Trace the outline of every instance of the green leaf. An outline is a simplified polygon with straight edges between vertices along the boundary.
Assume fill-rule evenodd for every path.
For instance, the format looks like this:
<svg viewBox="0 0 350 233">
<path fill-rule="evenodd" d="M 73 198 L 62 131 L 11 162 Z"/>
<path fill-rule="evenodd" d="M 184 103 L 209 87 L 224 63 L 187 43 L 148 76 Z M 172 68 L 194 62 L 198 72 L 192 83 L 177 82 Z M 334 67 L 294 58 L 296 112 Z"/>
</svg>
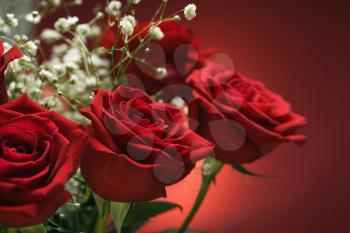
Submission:
<svg viewBox="0 0 350 233">
<path fill-rule="evenodd" d="M 116 229 L 118 233 L 121 233 L 122 228 L 123 224 L 131 205 L 131 203 L 126 203 L 112 202 L 111 205 L 111 212 L 114 224 Z"/>
<path fill-rule="evenodd" d="M 20 228 L 20 232 L 25 233 L 46 233 L 46 230 L 43 224 L 38 224 L 40 225 L 33 226 L 22 228 Z"/>
<path fill-rule="evenodd" d="M 182 210 L 181 206 L 175 203 L 160 201 L 155 201 L 151 202 L 141 202 L 135 203 L 133 207 L 131 212 L 128 214 L 124 224 L 126 228 L 132 228 L 131 232 L 134 232 L 143 225 L 151 218 L 156 216 L 174 209 L 178 208 Z"/>
<path fill-rule="evenodd" d="M 7 233 L 18 233 L 19 232 L 18 229 L 14 228 L 6 228 L 6 229 L 1 227 L 0 225 L 0 232 Z"/>
<path fill-rule="evenodd" d="M 240 173 L 247 176 L 251 176 L 265 178 L 280 178 L 276 176 L 275 176 L 259 174 L 252 172 L 243 166 L 241 165 L 236 164 L 238 165 L 232 165 L 232 167 Z"/>
<path fill-rule="evenodd" d="M 110 201 L 105 200 L 96 194 L 94 192 L 93 195 L 96 205 L 98 209 L 99 215 L 102 219 L 103 218 L 110 212 Z"/>
</svg>

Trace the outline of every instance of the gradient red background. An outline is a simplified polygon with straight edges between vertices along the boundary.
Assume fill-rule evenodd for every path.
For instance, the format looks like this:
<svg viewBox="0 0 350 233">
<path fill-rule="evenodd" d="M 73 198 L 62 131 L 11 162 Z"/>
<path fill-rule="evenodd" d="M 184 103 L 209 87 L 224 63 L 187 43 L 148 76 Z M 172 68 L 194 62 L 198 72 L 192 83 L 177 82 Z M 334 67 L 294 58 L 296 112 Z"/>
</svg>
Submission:
<svg viewBox="0 0 350 233">
<path fill-rule="evenodd" d="M 349 143 L 349 106 L 350 64 L 349 60 L 350 48 L 350 1 L 285 1 L 257 0 L 225 1 L 221 0 L 211 1 L 194 1 L 198 7 L 198 18 L 187 23 L 203 40 L 203 47 L 216 47 L 221 51 L 232 57 L 238 70 L 245 75 L 265 82 L 268 87 L 280 93 L 293 104 L 295 110 L 307 116 L 309 124 L 305 131 L 309 138 L 308 143 L 302 148 L 292 145 L 284 145 L 265 158 L 248 167 L 254 171 L 281 176 L 280 180 L 245 178 L 227 166 L 217 179 L 217 185 L 211 189 L 191 228 L 214 233 L 273 233 L 277 232 L 290 233 L 350 233 L 349 211 L 350 207 L 349 165 L 350 157 L 347 150 Z M 154 219 L 139 232 L 157 232 L 161 230 L 178 227 L 189 209 L 200 186 L 200 173 L 197 168 L 184 182 L 169 188 L 169 200 L 180 203 L 184 208 L 184 212 L 174 211 Z M 161 0 L 142 0 L 137 12 L 139 17 L 149 19 Z M 182 0 L 169 0 L 169 13 L 181 8 L 190 2 Z M 96 1 L 86 1 L 85 8 L 74 9 L 74 13 L 89 12 Z"/>
</svg>

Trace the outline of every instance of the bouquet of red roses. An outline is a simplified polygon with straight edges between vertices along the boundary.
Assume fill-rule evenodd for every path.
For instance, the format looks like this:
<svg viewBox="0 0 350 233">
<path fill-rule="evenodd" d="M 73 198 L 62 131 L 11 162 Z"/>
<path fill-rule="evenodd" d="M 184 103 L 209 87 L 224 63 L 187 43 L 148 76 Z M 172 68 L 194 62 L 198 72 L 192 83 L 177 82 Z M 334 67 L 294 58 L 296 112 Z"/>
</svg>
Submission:
<svg viewBox="0 0 350 233">
<path fill-rule="evenodd" d="M 17 27 L 20 21 L 28 28 L 37 25 L 60 7 L 69 12 L 69 7 L 82 4 L 82 0 L 41 0 L 32 12 L 16 16 L 12 6 L 0 16 L 0 135 L 1 142 L 0 165 L 0 232 L 64 232 L 68 233 L 79 232 L 135 232 L 152 217 L 180 207 L 177 203 L 154 200 L 167 195 L 166 188 L 186 178 L 198 161 L 202 161 L 202 186 L 191 211 L 182 226 L 169 232 L 185 232 L 200 206 L 210 186 L 225 163 L 234 169 L 248 176 L 261 176 L 246 169 L 243 164 L 252 162 L 267 154 L 284 142 L 303 143 L 307 138 L 294 132 L 305 124 L 305 118 L 293 112 L 289 104 L 282 97 L 266 88 L 263 83 L 245 77 L 235 71 L 231 61 L 226 55 L 212 51 L 204 52 L 199 47 L 199 39 L 180 23 L 182 17 L 191 20 L 196 17 L 196 5 L 191 4 L 169 16 L 164 15 L 167 1 L 163 0 L 152 18 L 147 22 L 138 22 L 135 7 L 141 0 L 107 1 L 106 5 L 95 9 L 95 17 L 84 24 L 75 16 L 59 17 L 52 27 L 43 29 L 36 38 L 25 33 L 18 33 Z"/>
</svg>

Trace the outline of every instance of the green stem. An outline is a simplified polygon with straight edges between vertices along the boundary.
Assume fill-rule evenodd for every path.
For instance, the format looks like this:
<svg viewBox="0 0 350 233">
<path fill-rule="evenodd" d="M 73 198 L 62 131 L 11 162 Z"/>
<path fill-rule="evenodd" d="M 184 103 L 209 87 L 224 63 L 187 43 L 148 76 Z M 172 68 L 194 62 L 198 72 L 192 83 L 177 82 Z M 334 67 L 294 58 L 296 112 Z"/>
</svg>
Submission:
<svg viewBox="0 0 350 233">
<path fill-rule="evenodd" d="M 198 194 L 193 206 L 190 212 L 181 226 L 177 233 L 184 233 L 192 221 L 202 204 L 209 190 L 211 183 L 215 181 L 215 176 L 219 173 L 223 166 L 224 165 L 220 162 L 211 157 L 208 157 L 204 162 L 202 166 L 202 182 L 201 187 Z"/>
<path fill-rule="evenodd" d="M 95 229 L 94 233 L 105 233 L 105 229 L 108 218 L 108 214 L 106 214 L 102 217 L 99 215 L 98 215 L 95 227 Z"/>
</svg>

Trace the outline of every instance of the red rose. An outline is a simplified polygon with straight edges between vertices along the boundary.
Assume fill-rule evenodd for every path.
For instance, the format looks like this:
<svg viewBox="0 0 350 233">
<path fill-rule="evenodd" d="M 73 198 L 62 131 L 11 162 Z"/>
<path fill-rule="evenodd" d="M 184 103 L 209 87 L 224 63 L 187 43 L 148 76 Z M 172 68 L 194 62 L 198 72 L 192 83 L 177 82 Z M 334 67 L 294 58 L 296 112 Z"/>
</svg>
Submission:
<svg viewBox="0 0 350 233">
<path fill-rule="evenodd" d="M 24 227 L 38 224 L 44 221 L 54 213 L 57 209 L 70 200 L 71 194 L 65 190 L 65 184 L 75 173 L 78 167 L 80 154 L 83 148 L 83 143 L 86 137 L 79 125 L 76 124 L 54 112 L 49 111 L 35 103 L 25 95 L 18 99 L 0 106 L 0 139 L 1 143 L 0 166 L 0 223 L 9 227 Z"/>
<path fill-rule="evenodd" d="M 167 21 L 160 24 L 159 26 L 165 36 L 159 41 L 153 40 L 150 44 L 146 43 L 135 56 L 139 59 L 135 62 L 132 62 L 127 70 L 128 75 L 129 86 L 145 89 L 148 94 L 154 94 L 163 89 L 171 85 L 175 90 L 171 88 L 167 89 L 167 95 L 169 91 L 176 93 L 176 85 L 180 85 L 185 84 L 186 75 L 195 68 L 198 68 L 202 66 L 206 55 L 199 53 L 199 39 L 194 36 L 192 32 L 179 23 L 174 21 Z M 115 38 L 114 30 L 108 30 L 102 40 L 103 47 L 110 48 L 113 46 Z M 145 38 L 148 34 L 150 28 L 144 29 L 150 25 L 140 23 L 135 28 L 134 35 L 141 33 L 141 38 Z M 149 64 L 153 67 L 165 67 L 167 70 L 167 76 L 163 78 L 158 77 L 155 69 L 151 68 Z M 131 52 L 139 46 L 139 39 L 133 39 L 129 46 Z M 144 64 L 140 61 L 144 58 L 148 64 Z M 150 51 L 148 53 L 145 50 L 149 44 Z M 116 59 L 117 63 L 120 59 Z M 121 43 L 119 47 L 123 46 Z"/>
<path fill-rule="evenodd" d="M 154 199 L 166 195 L 165 186 L 177 182 L 186 176 L 193 168 L 197 160 L 201 159 L 212 150 L 212 144 L 184 126 L 185 118 L 182 112 L 170 105 L 153 101 L 150 96 L 138 89 L 120 86 L 112 93 L 100 89 L 95 92 L 96 96 L 92 102 L 91 107 L 80 110 L 92 121 L 92 126 L 88 151 L 82 158 L 81 169 L 84 178 L 94 192 L 106 199 L 116 201 L 141 201 Z"/>
<path fill-rule="evenodd" d="M 10 62 L 23 56 L 23 55 L 20 49 L 16 46 L 12 47 L 10 50 L 5 53 L 4 52 L 3 42 L 0 39 L 0 104 L 2 104 L 8 102 L 8 98 L 5 83 L 5 77 L 4 73 L 7 67 L 7 66 Z"/>
<path fill-rule="evenodd" d="M 192 127 L 197 127 L 198 133 L 202 136 L 216 144 L 215 151 L 216 157 L 226 163 L 235 164 L 246 163 L 251 162 L 263 156 L 284 142 L 292 141 L 301 144 L 306 140 L 306 136 L 294 134 L 296 129 L 306 124 L 305 118 L 291 111 L 290 105 L 280 96 L 270 91 L 260 82 L 243 77 L 236 73 L 227 70 L 216 64 L 209 62 L 203 69 L 197 70 L 188 78 L 188 83 L 193 89 L 193 94 L 195 99 L 191 104 L 190 109 L 191 123 Z"/>
</svg>

